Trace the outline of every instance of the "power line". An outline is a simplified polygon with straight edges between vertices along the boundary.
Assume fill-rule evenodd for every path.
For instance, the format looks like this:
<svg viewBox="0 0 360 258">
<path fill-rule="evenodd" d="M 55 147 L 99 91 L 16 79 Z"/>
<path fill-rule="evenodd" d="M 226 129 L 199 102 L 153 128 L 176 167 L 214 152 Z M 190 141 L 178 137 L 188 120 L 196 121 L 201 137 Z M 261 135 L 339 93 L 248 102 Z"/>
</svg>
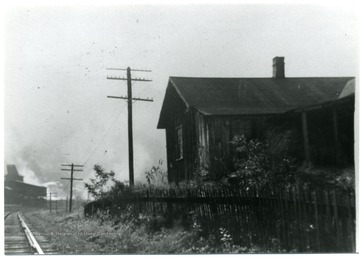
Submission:
<svg viewBox="0 0 360 258">
<path fill-rule="evenodd" d="M 146 72 L 152 72 L 151 70 L 145 69 L 131 69 L 131 71 L 135 71 Z M 127 71 L 127 69 L 123 68 L 105 68 L 108 70 L 116 70 Z"/>
<path fill-rule="evenodd" d="M 113 120 L 110 125 L 105 132 L 101 138 L 96 146 L 90 154 L 84 163 L 83 165 L 84 167 L 96 151 L 100 145 L 103 141 L 106 136 L 114 124 L 115 122 L 124 110 L 126 106 L 127 105 L 124 105 L 120 112 L 117 114 Z"/>
<path fill-rule="evenodd" d="M 97 110 L 100 112 L 98 113 L 102 112 L 102 108 L 104 105 L 106 101 L 103 101 L 100 106 L 97 107 Z M 94 112 L 93 112 L 90 120 L 89 121 L 90 126 L 91 125 L 95 118 L 96 117 Z"/>
</svg>

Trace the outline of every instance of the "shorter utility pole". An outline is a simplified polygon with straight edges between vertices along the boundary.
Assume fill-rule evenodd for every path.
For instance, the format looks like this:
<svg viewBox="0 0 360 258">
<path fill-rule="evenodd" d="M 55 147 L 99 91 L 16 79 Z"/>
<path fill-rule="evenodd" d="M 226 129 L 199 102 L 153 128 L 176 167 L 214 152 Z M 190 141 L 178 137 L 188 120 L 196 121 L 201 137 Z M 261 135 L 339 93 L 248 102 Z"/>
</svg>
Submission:
<svg viewBox="0 0 360 258">
<path fill-rule="evenodd" d="M 67 213 L 68 211 L 68 195 L 66 198 L 65 205 L 65 209 Z"/>
<path fill-rule="evenodd" d="M 50 191 L 50 208 L 49 206 L 50 210 L 50 213 L 52 213 L 52 208 L 51 199 L 52 193 Z"/>
<path fill-rule="evenodd" d="M 49 193 L 50 197 L 50 204 L 49 205 L 50 213 L 52 213 L 52 197 L 53 195 L 57 195 L 57 193 L 50 193 L 52 192 Z M 57 203 L 55 198 L 56 212 L 57 214 Z"/>
<path fill-rule="evenodd" d="M 73 172 L 81 172 L 84 170 L 80 169 L 74 169 L 74 167 L 83 167 L 83 165 L 65 164 L 60 165 L 63 166 L 69 166 L 72 168 L 70 169 L 61 169 L 61 171 L 70 171 L 71 173 L 71 177 L 69 178 L 60 178 L 66 180 L 70 180 L 70 193 L 69 208 L 69 212 L 73 211 L 72 210 L 72 204 L 73 186 L 73 181 L 76 180 L 83 180 L 79 178 L 74 178 L 73 176 Z"/>
</svg>

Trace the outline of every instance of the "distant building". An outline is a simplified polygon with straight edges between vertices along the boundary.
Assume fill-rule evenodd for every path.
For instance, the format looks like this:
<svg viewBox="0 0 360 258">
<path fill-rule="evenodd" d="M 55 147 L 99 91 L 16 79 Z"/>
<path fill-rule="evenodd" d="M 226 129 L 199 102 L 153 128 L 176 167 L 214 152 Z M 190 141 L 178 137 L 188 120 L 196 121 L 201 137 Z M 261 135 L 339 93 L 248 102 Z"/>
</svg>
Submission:
<svg viewBox="0 0 360 258">
<path fill-rule="evenodd" d="M 219 160 L 231 160 L 231 147 L 230 140 L 236 135 L 244 135 L 250 138 L 264 138 L 267 131 L 274 123 L 286 123 L 293 121 L 288 125 L 299 130 L 301 137 L 302 159 L 308 163 L 334 162 L 336 165 L 353 163 L 353 148 L 354 144 L 353 121 L 355 92 L 355 77 L 329 77 L 289 78 L 285 77 L 285 66 L 283 57 L 274 57 L 273 62 L 273 78 L 205 78 L 183 77 L 170 77 L 162 107 L 157 128 L 166 130 L 166 138 L 168 177 L 170 182 L 178 182 L 191 179 L 195 171 L 201 167 L 205 167 L 212 171 L 216 171 L 219 167 Z M 316 131 L 326 127 L 326 133 L 322 134 Z"/>
<path fill-rule="evenodd" d="M 45 187 L 28 184 L 23 182 L 23 176 L 19 175 L 19 173 L 15 165 L 7 165 L 7 175 L 5 175 L 5 204 L 32 204 L 36 203 L 37 204 L 41 203 L 40 199 L 46 198 L 47 192 L 47 188 Z"/>
<path fill-rule="evenodd" d="M 18 181 L 23 182 L 23 176 L 19 175 L 19 174 L 15 165 L 7 165 L 7 174 L 5 176 L 5 182 L 14 181 Z"/>
</svg>

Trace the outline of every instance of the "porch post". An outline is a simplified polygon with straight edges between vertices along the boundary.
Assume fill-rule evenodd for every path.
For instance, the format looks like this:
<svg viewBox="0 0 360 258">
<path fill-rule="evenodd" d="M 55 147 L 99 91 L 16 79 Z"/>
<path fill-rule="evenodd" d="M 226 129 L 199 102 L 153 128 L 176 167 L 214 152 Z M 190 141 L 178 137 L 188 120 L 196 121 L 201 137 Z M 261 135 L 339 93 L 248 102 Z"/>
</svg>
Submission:
<svg viewBox="0 0 360 258">
<path fill-rule="evenodd" d="M 332 109 L 333 117 L 333 123 L 334 139 L 335 149 L 336 165 L 340 165 L 340 157 L 341 149 L 339 140 L 338 135 L 338 125 L 337 116 L 337 112 L 335 108 Z"/>
<path fill-rule="evenodd" d="M 302 127 L 303 137 L 304 147 L 305 161 L 307 166 L 310 165 L 311 161 L 310 152 L 309 142 L 308 135 L 307 116 L 305 111 L 302 111 Z"/>
</svg>

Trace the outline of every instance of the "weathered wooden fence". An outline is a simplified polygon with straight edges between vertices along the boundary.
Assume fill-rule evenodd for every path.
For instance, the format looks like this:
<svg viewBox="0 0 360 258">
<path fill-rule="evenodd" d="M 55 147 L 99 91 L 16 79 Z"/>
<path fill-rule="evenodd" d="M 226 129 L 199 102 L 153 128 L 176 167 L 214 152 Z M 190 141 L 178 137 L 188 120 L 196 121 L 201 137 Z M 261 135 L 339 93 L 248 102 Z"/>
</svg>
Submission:
<svg viewBox="0 0 360 258">
<path fill-rule="evenodd" d="M 284 190 L 259 191 L 255 189 L 218 189 L 202 187 L 194 189 L 150 189 L 122 197 L 116 198 L 110 198 L 90 203 L 85 207 L 85 213 L 89 215 L 97 210 L 108 210 L 112 213 L 119 212 L 119 208 L 130 203 L 139 213 L 159 215 L 174 220 L 185 218 L 189 221 L 195 221 L 205 229 L 213 229 L 225 228 L 231 235 L 235 243 L 249 247 L 258 246 L 274 252 L 282 251 L 291 252 L 355 252 L 355 197 L 353 191 L 325 190 L 313 190 L 296 187 Z"/>
</svg>

